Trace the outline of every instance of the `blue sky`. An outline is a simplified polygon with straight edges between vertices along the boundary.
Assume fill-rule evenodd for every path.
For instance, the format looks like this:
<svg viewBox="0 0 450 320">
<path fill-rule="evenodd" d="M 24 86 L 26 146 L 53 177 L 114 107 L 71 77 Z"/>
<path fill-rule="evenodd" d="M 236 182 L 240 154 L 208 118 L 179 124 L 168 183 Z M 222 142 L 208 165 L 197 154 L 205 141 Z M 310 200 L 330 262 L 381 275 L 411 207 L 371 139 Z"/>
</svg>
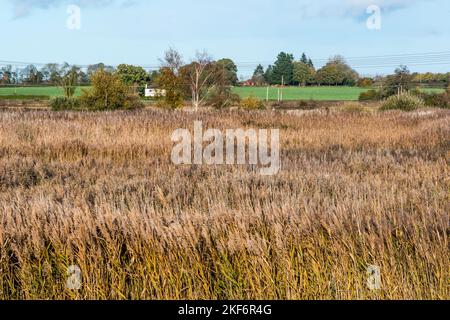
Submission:
<svg viewBox="0 0 450 320">
<path fill-rule="evenodd" d="M 113 65 L 123 63 L 156 66 L 165 49 L 171 46 L 177 48 L 187 61 L 199 50 L 205 49 L 215 58 L 230 57 L 240 66 L 240 74 L 245 75 L 251 74 L 255 64 L 260 62 L 265 65 L 274 60 L 278 52 L 285 51 L 292 53 L 297 57 L 304 51 L 320 66 L 327 57 L 339 54 L 348 57 L 376 56 L 398 54 L 450 51 L 450 1 L 446 0 L 232 0 L 223 1 L 201 0 L 2 0 L 0 4 L 0 16 L 1 40 L 0 61 L 50 62 L 68 62 L 81 65 L 102 62 Z M 380 5 L 382 12 L 381 30 L 370 30 L 366 27 L 367 7 L 372 4 Z M 81 7 L 81 30 L 69 30 L 65 24 L 68 18 L 67 7 L 70 3 Z M 411 66 L 412 71 L 450 71 L 450 61 L 443 61 L 449 63 Z M 360 73 L 367 74 L 392 72 L 393 66 L 372 68 L 356 68 Z"/>
</svg>

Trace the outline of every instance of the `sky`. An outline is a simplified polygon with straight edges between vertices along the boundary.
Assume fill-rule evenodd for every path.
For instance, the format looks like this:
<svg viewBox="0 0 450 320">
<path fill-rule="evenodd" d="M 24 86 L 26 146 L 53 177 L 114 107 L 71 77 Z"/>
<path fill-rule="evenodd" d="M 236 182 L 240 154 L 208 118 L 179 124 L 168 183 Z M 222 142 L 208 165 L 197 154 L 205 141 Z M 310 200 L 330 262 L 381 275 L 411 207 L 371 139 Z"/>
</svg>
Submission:
<svg viewBox="0 0 450 320">
<path fill-rule="evenodd" d="M 369 75 L 384 74 L 392 71 L 396 63 L 409 62 L 411 71 L 450 72 L 450 1 L 446 0 L 231 0 L 224 1 L 208 0 L 0 0 L 0 28 L 1 32 L 0 61 L 37 62 L 41 63 L 66 61 L 72 64 L 86 65 L 101 62 L 111 65 L 124 63 L 155 67 L 167 48 L 172 47 L 180 51 L 187 62 L 199 51 L 205 50 L 216 59 L 227 57 L 233 59 L 239 67 L 239 74 L 246 78 L 258 63 L 266 65 L 273 62 L 280 51 L 292 53 L 298 59 L 303 51 L 320 67 L 330 57 L 338 54 L 348 58 L 358 72 Z M 411 58 L 403 54 L 419 54 L 445 51 L 446 54 Z M 380 7 L 380 20 L 376 19 L 376 11 L 366 11 L 371 4 Z M 367 28 L 367 20 L 380 22 L 380 29 Z M 385 57 L 360 61 L 352 58 L 381 56 L 400 55 L 399 57 Z M 71 4 L 80 8 L 79 13 L 68 9 Z"/>
</svg>

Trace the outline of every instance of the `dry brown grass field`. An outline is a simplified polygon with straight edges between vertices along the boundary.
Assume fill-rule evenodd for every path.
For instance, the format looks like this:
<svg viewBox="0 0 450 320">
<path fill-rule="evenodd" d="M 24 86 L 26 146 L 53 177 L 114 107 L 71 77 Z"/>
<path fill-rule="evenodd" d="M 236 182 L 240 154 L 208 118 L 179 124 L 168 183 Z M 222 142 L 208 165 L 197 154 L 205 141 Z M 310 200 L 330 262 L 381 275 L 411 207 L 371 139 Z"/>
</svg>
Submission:
<svg viewBox="0 0 450 320">
<path fill-rule="evenodd" d="M 96 113 L 4 110 L 0 112 L 0 299 L 449 299 L 450 125 L 450 111 L 367 113 L 349 111 L 299 114 L 270 111 L 224 111 L 192 113 L 150 110 Z M 280 128 L 282 170 L 277 176 L 262 177 L 251 166 L 174 166 L 170 160 L 172 131 L 177 128 L 192 128 L 194 120 L 202 120 L 206 128 Z M 67 270 L 70 265 L 80 266 L 82 280 L 80 291 L 66 288 Z M 368 290 L 366 272 L 369 265 L 380 266 L 381 290 Z"/>
</svg>

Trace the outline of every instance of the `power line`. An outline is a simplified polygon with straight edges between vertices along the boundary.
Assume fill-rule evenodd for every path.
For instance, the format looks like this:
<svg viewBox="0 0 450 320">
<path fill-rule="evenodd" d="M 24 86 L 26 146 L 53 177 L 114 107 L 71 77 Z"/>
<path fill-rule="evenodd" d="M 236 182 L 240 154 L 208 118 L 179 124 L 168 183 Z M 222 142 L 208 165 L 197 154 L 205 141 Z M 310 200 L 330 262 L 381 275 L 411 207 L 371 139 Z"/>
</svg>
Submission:
<svg viewBox="0 0 450 320">
<path fill-rule="evenodd" d="M 423 66 L 446 65 L 450 65 L 450 51 L 444 51 L 440 52 L 413 53 L 405 54 L 399 54 L 355 57 L 345 58 L 345 61 L 353 68 L 362 69 L 395 67 L 401 64 L 411 66 Z M 237 62 L 236 64 L 240 72 L 251 72 L 258 64 L 265 65 L 273 64 L 273 62 L 261 61 L 250 62 Z M 0 65 L 5 65 L 24 66 L 33 65 L 38 67 L 42 67 L 48 65 L 48 63 L 0 60 Z M 140 66 L 149 71 L 158 70 L 161 66 L 154 64 Z M 313 59 L 313 62 L 317 65 L 328 62 L 331 59 Z M 81 68 L 87 68 L 92 65 L 80 65 L 74 64 Z M 110 65 L 116 69 L 118 65 Z"/>
</svg>

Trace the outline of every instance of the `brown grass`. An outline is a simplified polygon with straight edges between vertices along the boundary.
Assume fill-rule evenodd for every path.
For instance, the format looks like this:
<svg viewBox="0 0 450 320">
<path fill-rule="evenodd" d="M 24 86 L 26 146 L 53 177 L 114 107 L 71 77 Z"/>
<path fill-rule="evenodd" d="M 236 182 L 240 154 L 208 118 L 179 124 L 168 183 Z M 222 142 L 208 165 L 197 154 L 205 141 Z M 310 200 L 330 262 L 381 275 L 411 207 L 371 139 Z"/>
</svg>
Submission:
<svg viewBox="0 0 450 320">
<path fill-rule="evenodd" d="M 103 113 L 53 113 L 49 111 L 10 111 L 0 112 L 0 299 L 450 299 L 449 293 L 450 111 L 407 113 L 328 112 L 297 115 L 271 112 L 209 112 L 194 114 L 147 111 Z M 263 177 L 247 166 L 175 166 L 170 163 L 171 133 L 176 128 L 191 128 L 196 119 L 203 120 L 205 126 L 219 128 L 281 128 L 283 170 L 276 177 Z M 77 264 L 82 269 L 82 288 L 77 292 L 66 288 L 67 266 Z M 370 291 L 366 285 L 368 265 L 379 265 L 382 273 L 382 290 Z"/>
</svg>

